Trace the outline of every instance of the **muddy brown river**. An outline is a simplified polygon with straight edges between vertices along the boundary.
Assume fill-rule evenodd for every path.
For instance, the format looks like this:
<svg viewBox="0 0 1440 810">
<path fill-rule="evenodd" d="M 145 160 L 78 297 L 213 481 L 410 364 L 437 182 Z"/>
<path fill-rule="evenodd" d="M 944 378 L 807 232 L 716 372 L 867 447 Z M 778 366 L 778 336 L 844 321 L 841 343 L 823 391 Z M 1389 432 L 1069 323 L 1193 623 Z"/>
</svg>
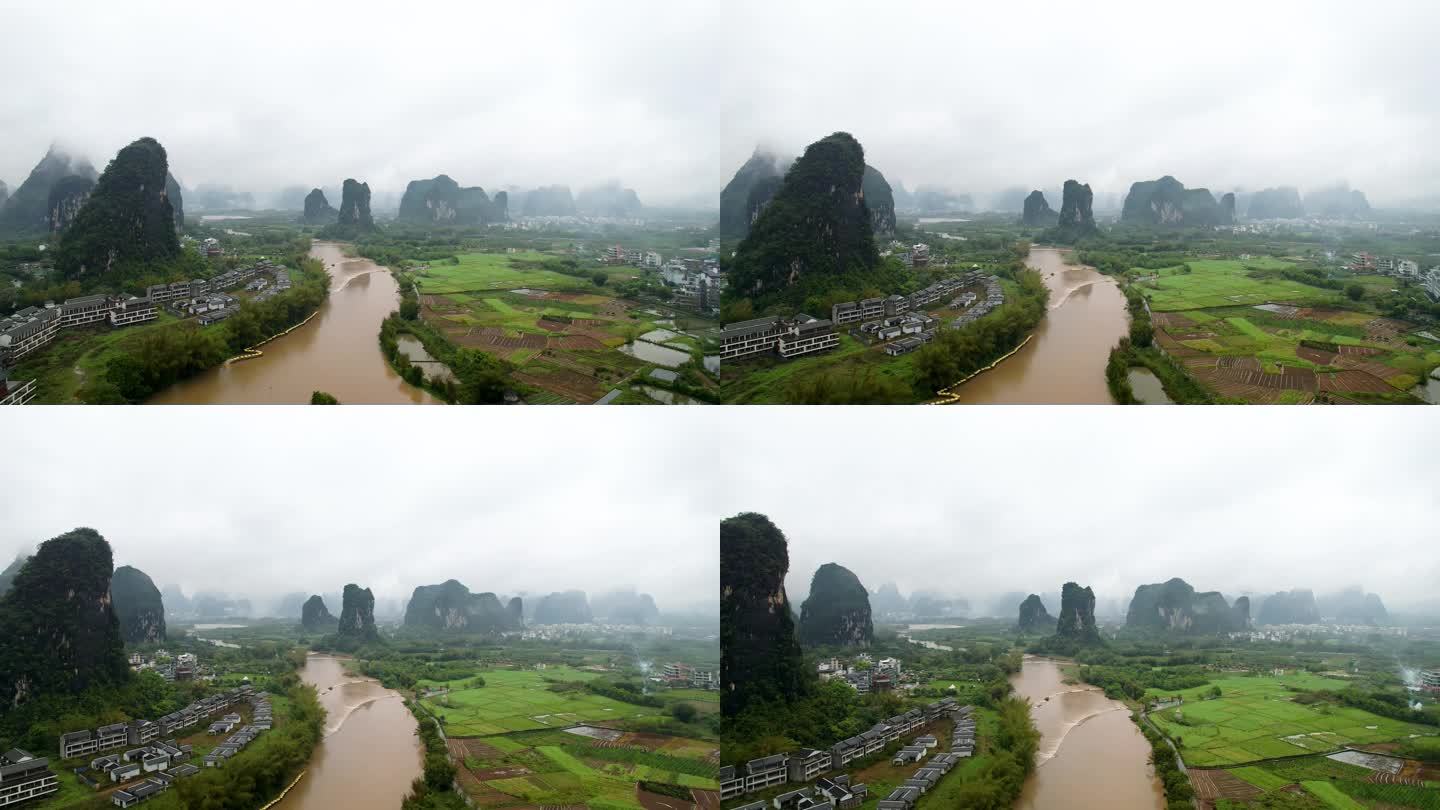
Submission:
<svg viewBox="0 0 1440 810">
<path fill-rule="evenodd" d="M 396 810 L 414 779 L 422 775 L 422 747 L 415 733 L 416 722 L 395 691 L 383 688 L 377 681 L 345 674 L 341 659 L 311 653 L 300 673 L 303 681 L 314 686 L 327 713 L 324 739 L 317 747 L 302 779 L 272 810 L 329 810 L 343 807 L 352 810 Z"/>
<path fill-rule="evenodd" d="M 1107 698 L 1097 687 L 1081 684 L 1066 685 L 1058 662 L 1026 655 L 1021 672 L 1010 679 L 1018 695 L 1030 701 L 1032 718 L 1041 735 L 1036 767 L 1015 806 L 1019 810 L 1164 810 L 1165 804 L 1163 788 L 1148 761 L 1151 746 L 1131 721 L 1123 703 Z"/>
<path fill-rule="evenodd" d="M 379 350 L 378 335 L 381 322 L 399 306 L 398 285 L 388 271 L 367 259 L 345 257 L 339 244 L 315 241 L 309 255 L 322 261 L 331 277 L 331 293 L 314 318 L 291 333 L 261 346 L 262 356 L 217 367 L 162 391 L 149 401 L 154 404 L 306 404 L 315 390 L 330 392 L 345 404 L 433 404 L 439 401 L 422 390 L 409 386 L 388 365 Z"/>
<path fill-rule="evenodd" d="M 1113 404 L 1104 375 L 1110 349 L 1129 331 L 1125 297 L 1113 280 L 1088 267 L 1064 264 L 1065 251 L 1049 248 L 1032 248 L 1026 263 L 1040 274 L 1051 291 L 1049 310 L 1026 345 L 995 368 L 985 372 L 959 387 L 957 404 Z"/>
</svg>

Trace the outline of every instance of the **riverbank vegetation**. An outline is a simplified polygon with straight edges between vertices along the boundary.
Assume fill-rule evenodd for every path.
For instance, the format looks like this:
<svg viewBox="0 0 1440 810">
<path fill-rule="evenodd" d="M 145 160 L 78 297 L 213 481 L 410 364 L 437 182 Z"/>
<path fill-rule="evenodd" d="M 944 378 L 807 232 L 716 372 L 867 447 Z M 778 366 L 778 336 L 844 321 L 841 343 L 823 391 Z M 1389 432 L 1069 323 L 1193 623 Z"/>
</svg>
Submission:
<svg viewBox="0 0 1440 810">
<path fill-rule="evenodd" d="M 1131 718 L 1151 746 L 1150 762 L 1163 786 L 1168 806 L 1177 808 L 1190 807 L 1194 792 L 1189 778 L 1183 770 L 1176 752 L 1167 742 L 1164 736 L 1141 718 L 1138 714 L 1132 713 Z"/>
<path fill-rule="evenodd" d="M 406 700 L 405 704 L 417 721 L 417 734 L 421 740 L 423 752 L 423 775 L 413 781 L 410 793 L 402 800 L 401 810 L 462 810 L 468 806 L 463 798 L 456 790 L 457 768 L 452 764 L 447 744 L 438 728 L 438 721 L 419 708 L 413 701 Z"/>
<path fill-rule="evenodd" d="M 379 338 L 380 350 L 390 364 L 409 384 L 426 389 L 443 401 L 456 404 L 499 404 L 504 402 L 506 393 L 525 389 L 512 378 L 513 365 L 480 351 L 457 347 L 431 326 L 418 318 L 418 311 L 413 305 L 415 296 L 402 288 L 402 296 L 406 296 L 412 305 L 407 307 L 403 297 L 401 307 L 382 322 Z M 418 340 L 426 353 L 440 363 L 441 369 L 412 362 L 399 346 L 400 337 L 406 335 Z M 432 367 L 432 375 L 425 374 L 426 367 Z"/>
</svg>

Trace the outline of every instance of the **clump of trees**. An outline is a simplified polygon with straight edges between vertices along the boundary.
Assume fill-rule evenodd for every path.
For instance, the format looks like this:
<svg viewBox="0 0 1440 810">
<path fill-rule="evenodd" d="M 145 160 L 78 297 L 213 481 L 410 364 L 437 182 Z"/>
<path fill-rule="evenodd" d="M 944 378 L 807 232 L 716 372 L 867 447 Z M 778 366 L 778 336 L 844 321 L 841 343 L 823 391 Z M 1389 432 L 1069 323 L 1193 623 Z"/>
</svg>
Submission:
<svg viewBox="0 0 1440 810">
<path fill-rule="evenodd" d="M 462 796 L 454 791 L 457 770 L 450 759 L 446 743 L 435 723 L 411 702 L 406 700 L 406 705 L 420 721 L 416 733 L 421 739 L 424 750 L 423 775 L 412 782 L 411 791 L 402 801 L 402 810 L 464 810 L 468 807 Z"/>
<path fill-rule="evenodd" d="M 1152 747 L 1151 762 L 1164 787 L 1167 803 L 1171 806 L 1188 806 L 1193 798 L 1193 789 L 1188 777 L 1180 768 L 1176 751 L 1166 742 L 1163 736 L 1146 722 L 1142 722 L 1137 716 L 1132 714 L 1132 720 L 1136 723 Z"/>
<path fill-rule="evenodd" d="M 454 346 L 440 332 L 421 320 L 405 318 L 403 311 L 395 311 L 382 323 L 379 339 L 381 350 L 390 363 L 412 386 L 425 387 L 447 402 L 462 404 L 502 404 L 506 391 L 518 388 L 510 376 L 513 367 L 505 361 L 483 352 Z M 399 336 L 406 333 L 419 340 L 427 352 L 450 369 L 455 379 L 424 378 L 424 371 L 399 350 Z"/>
<path fill-rule="evenodd" d="M 1177 667 L 1158 668 L 1140 664 L 1082 666 L 1080 675 L 1082 681 L 1101 687 L 1109 698 L 1123 700 L 1140 700 L 1145 697 L 1147 689 L 1152 688 L 1168 691 L 1177 691 L 1204 686 L 1210 682 L 1198 667 L 1185 668 Z"/>
</svg>

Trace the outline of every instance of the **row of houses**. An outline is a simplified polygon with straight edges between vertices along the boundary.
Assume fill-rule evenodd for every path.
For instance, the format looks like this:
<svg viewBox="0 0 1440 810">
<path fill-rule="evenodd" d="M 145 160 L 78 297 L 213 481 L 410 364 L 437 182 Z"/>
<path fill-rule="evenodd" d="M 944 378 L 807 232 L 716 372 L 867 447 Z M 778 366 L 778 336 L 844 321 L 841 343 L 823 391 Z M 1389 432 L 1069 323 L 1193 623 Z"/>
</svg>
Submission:
<svg viewBox="0 0 1440 810">
<path fill-rule="evenodd" d="M 986 281 L 985 299 L 962 304 L 966 309 L 958 318 L 951 322 L 951 328 L 962 328 L 1004 304 L 1005 299 L 1003 291 L 997 278 L 991 277 Z"/>
<path fill-rule="evenodd" d="M 0 807 L 5 807 L 45 796 L 57 792 L 59 787 L 56 775 L 50 770 L 48 758 L 38 758 L 23 749 L 14 748 L 0 754 Z"/>
<path fill-rule="evenodd" d="M 122 783 L 145 774 L 166 770 L 181 764 L 191 756 L 192 748 L 188 745 L 178 745 L 175 739 L 126 750 L 122 755 L 110 754 L 102 755 L 90 761 L 88 771 L 105 775 L 111 783 Z M 76 768 L 76 774 L 87 777 L 87 768 Z M 94 778 L 90 777 L 85 780 L 93 783 Z"/>
<path fill-rule="evenodd" d="M 3 358 L 0 358 L 0 406 L 11 405 L 24 405 L 35 397 L 37 392 L 36 383 L 34 379 L 18 382 L 10 380 L 8 370 L 3 363 Z"/>
<path fill-rule="evenodd" d="M 792 782 L 808 782 L 829 771 L 842 769 L 851 762 L 879 752 L 902 736 L 946 715 L 964 711 L 967 717 L 971 707 L 959 707 L 955 698 L 949 697 L 886 719 L 861 734 L 835 743 L 829 750 L 809 749 L 754 759 L 740 766 L 727 766 L 720 769 L 721 800 L 765 790 L 775 786 Z"/>
<path fill-rule="evenodd" d="M 878 297 L 836 304 L 832 308 L 831 321 L 838 325 L 876 320 L 897 316 L 909 312 L 922 310 L 935 302 L 957 294 L 965 287 L 980 283 L 990 277 L 978 270 L 972 270 L 958 276 L 941 280 L 907 296 L 897 294 L 886 297 Z"/>
<path fill-rule="evenodd" d="M 218 745 L 203 759 L 204 767 L 222 767 L 225 761 L 237 754 L 263 732 L 271 729 L 273 724 L 273 713 L 268 694 L 262 692 L 251 696 L 250 701 L 252 708 L 252 722 L 231 733 L 241 721 L 240 715 L 236 714 L 227 715 L 220 721 L 211 725 L 210 734 L 231 734 L 225 741 Z"/>
<path fill-rule="evenodd" d="M 42 307 L 28 307 L 0 320 L 0 365 L 10 365 L 53 341 L 62 330 L 106 321 L 117 327 L 153 320 L 159 316 L 154 302 L 146 298 L 98 294 L 69 299 L 58 305 L 48 302 Z"/>
<path fill-rule="evenodd" d="M 252 300 L 259 302 L 283 293 L 293 285 L 289 269 L 264 258 L 252 265 L 229 270 L 209 280 L 198 279 L 150 286 L 147 290 L 147 297 L 153 301 L 166 305 L 179 317 L 197 317 L 202 326 L 223 320 L 238 312 L 238 304 L 235 298 L 223 293 L 243 285 L 246 290 L 254 293 Z"/>
<path fill-rule="evenodd" d="M 194 702 L 179 711 L 165 715 L 154 721 L 140 720 L 103 726 L 93 730 L 81 730 L 61 734 L 59 738 L 60 759 L 64 760 L 87 756 L 128 746 L 147 745 L 163 736 L 171 736 L 176 732 L 196 725 L 203 720 L 243 701 L 249 701 L 254 695 L 253 687 L 247 684 Z"/>
<path fill-rule="evenodd" d="M 861 805 L 868 796 L 868 788 L 864 783 L 851 785 L 849 775 L 839 775 L 832 778 L 820 778 L 814 786 L 787 792 L 773 798 L 770 802 L 758 801 L 739 806 L 736 810 L 802 810 L 851 810 Z"/>
<path fill-rule="evenodd" d="M 721 329 L 721 361 L 772 352 L 786 359 L 838 347 L 839 339 L 832 321 L 801 314 L 793 317 L 772 316 L 731 324 Z"/>
<path fill-rule="evenodd" d="M 256 296 L 257 300 L 279 294 L 291 286 L 290 271 L 265 259 L 254 265 L 224 272 L 213 279 L 150 285 L 145 296 L 96 294 L 69 299 L 58 305 L 48 302 L 42 307 L 28 307 L 0 320 L 0 365 L 8 366 L 52 342 L 63 329 L 105 322 L 114 327 L 123 327 L 158 319 L 160 305 L 181 300 L 193 302 L 216 292 L 237 287 L 266 272 L 274 278 Z M 202 325 L 222 319 L 237 310 L 232 305 L 223 316 L 209 312 L 202 316 Z"/>
<path fill-rule="evenodd" d="M 928 761 L 924 761 L 929 751 L 939 745 L 933 736 L 916 738 L 913 745 L 903 749 L 891 763 L 901 765 L 911 762 L 921 763 L 914 773 L 877 804 L 877 810 L 912 810 L 919 798 L 933 789 L 946 774 L 963 760 L 973 756 L 974 751 L 976 723 L 973 717 L 973 707 L 963 705 L 950 713 L 955 725 L 950 751 L 929 756 Z"/>
<path fill-rule="evenodd" d="M 186 763 L 164 770 L 156 772 L 142 782 L 127 787 L 111 794 L 112 805 L 123 808 L 132 807 L 150 799 L 170 788 L 177 779 L 189 777 L 199 773 L 200 769 L 195 765 Z"/>
<path fill-rule="evenodd" d="M 111 771 L 111 781 L 121 782 L 147 772 L 151 775 L 142 782 L 112 793 L 112 803 L 118 807 L 130 807 L 152 798 L 170 787 L 175 779 L 191 776 L 200 772 L 201 768 L 184 760 L 191 756 L 191 746 L 175 746 L 172 742 L 126 752 L 124 758 L 128 764 L 120 765 L 118 771 Z M 203 758 L 204 767 L 222 767 L 225 761 L 247 746 L 261 733 L 271 727 L 271 705 L 267 694 L 263 692 L 246 696 L 253 708 L 253 722 L 231 735 Z M 230 714 L 225 717 L 222 723 L 212 724 L 211 732 L 219 725 L 224 725 L 227 732 L 240 722 L 240 714 Z M 114 755 L 103 759 L 115 760 Z M 123 775 L 116 779 L 116 772 Z"/>
</svg>

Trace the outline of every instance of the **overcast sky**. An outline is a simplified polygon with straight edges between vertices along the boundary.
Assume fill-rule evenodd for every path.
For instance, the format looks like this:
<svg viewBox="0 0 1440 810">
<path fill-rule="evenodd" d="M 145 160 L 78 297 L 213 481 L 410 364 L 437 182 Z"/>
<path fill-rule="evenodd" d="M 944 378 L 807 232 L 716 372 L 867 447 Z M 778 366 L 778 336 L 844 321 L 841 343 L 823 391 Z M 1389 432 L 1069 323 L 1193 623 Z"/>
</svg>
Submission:
<svg viewBox="0 0 1440 810">
<path fill-rule="evenodd" d="M 1440 183 L 1440 95 L 1433 36 L 1440 27 L 1440 5 L 1429 0 L 1214 0 L 1188 5 L 1137 0 L 1001 3 L 897 2 L 847 11 L 830 0 L 726 0 L 723 109 L 731 174 L 761 141 L 792 155 L 831 131 L 848 130 L 863 143 L 870 163 L 911 190 L 926 182 L 978 193 L 1013 186 L 1052 189 L 1073 177 L 1101 191 L 1127 191 L 1131 182 L 1172 174 L 1189 187 L 1256 189 L 1284 183 L 1305 189 L 1347 181 L 1379 203 L 1432 194 Z"/>
<path fill-rule="evenodd" d="M 376 190 L 402 190 L 409 180 L 447 173 L 466 186 L 569 184 L 573 190 L 617 178 L 651 204 L 704 192 L 718 206 L 718 160 L 704 152 L 715 144 L 716 3 L 639 0 L 602 4 L 570 0 L 529 3 L 495 3 L 254 0 L 243 4 L 89 0 L 5 0 L 0 9 L 0 74 L 6 81 L 0 100 L 0 177 L 14 189 L 57 138 L 103 166 L 122 145 L 147 134 L 166 145 L 173 171 L 187 187 L 210 182 L 261 191 L 293 185 L 336 187 L 346 176 L 368 181 Z"/>
<path fill-rule="evenodd" d="M 1380 204 L 1431 195 L 1440 181 L 1440 114 L 1432 36 L 1440 25 L 1440 5 L 1426 0 L 1212 0 L 1192 8 L 1135 0 L 966 4 L 899 0 L 881 7 L 820 0 L 733 0 L 493 3 L 256 0 L 239 6 L 156 0 L 7 0 L 0 11 L 0 75 L 8 79 L 0 104 L 0 179 L 17 186 L 53 140 L 61 140 L 102 167 L 119 147 L 144 134 L 161 139 L 183 184 L 215 183 L 261 192 L 293 185 L 334 187 L 351 175 L 384 192 L 442 172 L 485 189 L 566 182 L 575 189 L 615 179 L 635 188 L 644 202 L 718 203 L 719 190 L 759 142 L 788 155 L 834 130 L 849 130 L 865 145 L 871 163 L 910 189 L 928 183 L 979 194 L 1016 186 L 1052 189 L 1074 176 L 1104 193 L 1170 172 L 1188 185 L 1223 190 L 1290 184 L 1307 189 L 1346 180 Z"/>
<path fill-rule="evenodd" d="M 772 409 L 730 438 L 718 462 L 724 517 L 747 511 L 765 512 L 788 537 L 791 566 L 786 589 L 798 602 L 817 566 L 829 561 L 849 567 L 870 590 L 894 580 L 905 595 L 926 588 L 980 602 L 1006 592 L 1057 592 L 1067 579 L 1094 587 L 1098 600 L 1119 599 L 1121 610 L 1138 585 L 1181 576 L 1198 590 L 1220 590 L 1232 599 L 1240 592 L 1309 588 L 1320 594 L 1355 584 L 1380 594 L 1389 607 L 1434 598 L 1440 575 L 1440 435 L 1427 409 L 1187 409 L 1010 407 L 1006 408 Z"/>
<path fill-rule="evenodd" d="M 583 409 L 455 409 L 425 413 L 403 408 L 219 408 L 11 409 L 0 422 L 0 444 L 8 461 L 0 475 L 0 568 L 41 541 L 85 525 L 109 539 L 117 565 L 134 564 L 162 587 L 171 583 L 262 599 L 294 591 L 336 593 L 349 581 L 371 587 L 379 598 L 408 598 L 415 586 L 457 578 L 474 591 L 545 593 L 577 587 L 593 594 L 628 585 L 652 594 L 663 612 L 701 605 L 713 612 L 718 570 L 717 512 L 706 499 L 714 483 L 704 451 L 693 439 L 697 423 L 675 409 L 617 409 L 602 424 Z"/>
</svg>

